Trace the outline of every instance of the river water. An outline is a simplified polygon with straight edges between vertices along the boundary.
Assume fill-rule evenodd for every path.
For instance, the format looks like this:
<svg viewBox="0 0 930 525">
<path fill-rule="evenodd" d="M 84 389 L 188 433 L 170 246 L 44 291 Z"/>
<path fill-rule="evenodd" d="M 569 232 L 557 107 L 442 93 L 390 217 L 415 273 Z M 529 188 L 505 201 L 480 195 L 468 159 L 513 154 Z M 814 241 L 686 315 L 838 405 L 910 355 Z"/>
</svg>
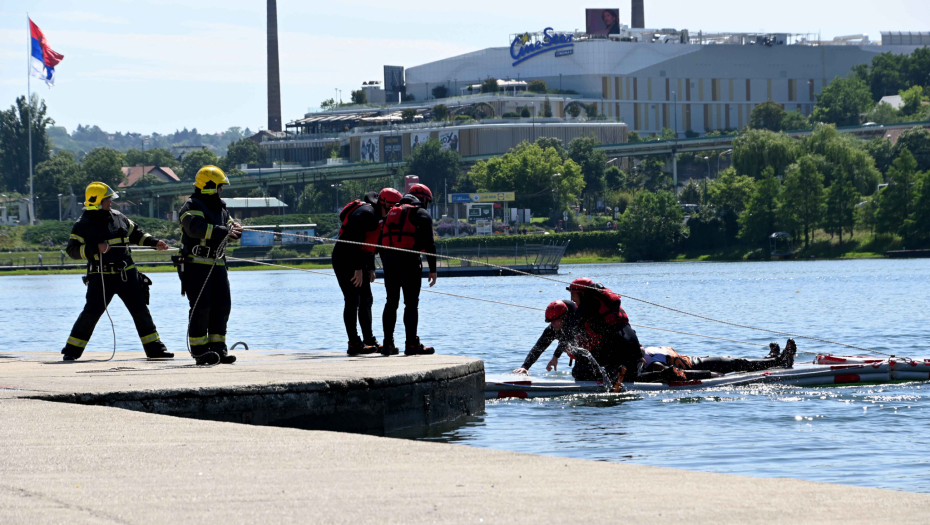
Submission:
<svg viewBox="0 0 930 525">
<path fill-rule="evenodd" d="M 908 383 L 883 386 L 818 388 L 764 387 L 636 395 L 489 401 L 486 413 L 456 425 L 431 431 L 425 439 L 524 452 L 606 461 L 617 461 L 755 476 L 795 478 L 930 493 L 930 461 L 925 453 L 930 445 L 930 383 Z M 930 260 L 860 260 L 739 263 L 657 263 L 562 266 L 560 280 L 588 276 L 622 294 L 721 319 L 845 342 L 903 356 L 930 357 Z M 292 271 L 231 272 L 234 305 L 229 339 L 247 341 L 254 350 L 342 351 L 346 338 L 341 322 L 341 296 L 333 278 Z M 441 352 L 482 358 L 490 375 L 517 368 L 545 326 L 541 312 L 427 294 L 421 296 L 421 339 Z M 7 351 L 59 351 L 83 303 L 84 288 L 78 276 L 0 277 L 0 348 Z M 568 296 L 563 285 L 531 277 L 476 277 L 439 280 L 436 290 L 539 307 Z M 766 334 L 696 319 L 625 298 L 623 304 L 635 323 L 763 343 L 772 339 Z M 174 273 L 153 274 L 152 310 L 159 332 L 171 350 L 183 352 L 187 308 Z M 668 345 L 685 354 L 761 357 L 766 349 L 640 328 L 639 337 L 646 346 Z M 131 319 L 118 300 L 112 309 L 120 349 L 139 349 Z M 112 339 L 104 316 L 87 351 L 110 352 Z M 842 348 L 799 338 L 800 351 L 847 353 Z M 385 292 L 374 285 L 376 328 Z M 543 375 L 548 351 L 531 371 Z M 566 377 L 562 369 L 550 375 Z M 403 341 L 401 324 L 396 337 Z"/>
</svg>

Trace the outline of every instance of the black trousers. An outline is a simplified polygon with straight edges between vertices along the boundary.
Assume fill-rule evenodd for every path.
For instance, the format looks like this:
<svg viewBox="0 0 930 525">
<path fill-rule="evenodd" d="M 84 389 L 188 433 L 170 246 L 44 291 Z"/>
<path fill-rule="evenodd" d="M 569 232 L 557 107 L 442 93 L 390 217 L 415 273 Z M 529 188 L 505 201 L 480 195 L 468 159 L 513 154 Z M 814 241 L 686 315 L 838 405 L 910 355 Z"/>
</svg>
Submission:
<svg viewBox="0 0 930 525">
<path fill-rule="evenodd" d="M 362 271 L 363 277 L 361 287 L 356 287 L 351 281 L 356 270 L 347 268 L 334 258 L 333 263 L 333 268 L 344 298 L 343 319 L 347 334 L 350 341 L 358 340 L 359 336 L 356 326 L 356 319 L 360 326 L 365 341 L 370 341 L 374 337 L 372 331 L 372 310 L 373 298 L 367 270 Z"/>
<path fill-rule="evenodd" d="M 419 256 L 401 257 L 382 256 L 384 275 L 384 282 L 386 293 L 386 302 L 383 313 L 384 342 L 394 342 L 393 337 L 401 291 L 404 297 L 404 320 L 406 340 L 406 344 L 416 344 L 417 340 L 418 310 L 418 303 L 422 278 L 422 268 Z"/>
<path fill-rule="evenodd" d="M 80 358 L 91 337 L 98 321 L 115 295 L 119 296 L 133 318 L 137 332 L 144 347 L 161 340 L 147 306 L 138 272 L 133 268 L 125 272 L 125 282 L 122 274 L 98 274 L 90 273 L 87 285 L 86 302 L 83 310 L 74 324 L 67 342 L 61 353 Z"/>
<path fill-rule="evenodd" d="M 624 325 L 591 352 L 598 365 L 611 372 L 624 365 L 627 369 L 626 377 L 632 378 L 636 373 L 642 355 L 642 348 L 635 330 L 629 325 Z M 579 359 L 573 368 L 572 375 L 577 380 L 600 380 L 602 376 L 590 361 L 586 359 Z"/>
<path fill-rule="evenodd" d="M 184 275 L 186 292 L 190 306 L 189 315 L 190 319 L 189 338 L 192 354 L 196 356 L 206 353 L 212 344 L 221 344 L 225 347 L 227 324 L 231 309 L 231 297 L 227 270 L 225 266 L 216 265 L 207 281 L 211 265 L 190 263 L 185 265 Z"/>
<path fill-rule="evenodd" d="M 714 372 L 725 373 L 751 371 L 759 371 L 764 370 L 778 366 L 777 360 L 773 358 L 767 359 L 756 359 L 736 358 L 724 356 L 718 357 L 692 357 L 692 370 L 704 370 Z"/>
</svg>

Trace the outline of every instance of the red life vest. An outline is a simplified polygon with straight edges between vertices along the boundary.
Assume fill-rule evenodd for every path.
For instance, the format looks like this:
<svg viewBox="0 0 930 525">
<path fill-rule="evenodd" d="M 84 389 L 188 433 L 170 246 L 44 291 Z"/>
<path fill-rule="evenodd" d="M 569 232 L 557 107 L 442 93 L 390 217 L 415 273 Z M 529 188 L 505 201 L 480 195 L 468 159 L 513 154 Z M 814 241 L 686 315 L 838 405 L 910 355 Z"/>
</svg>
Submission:
<svg viewBox="0 0 930 525">
<path fill-rule="evenodd" d="M 415 244 L 415 238 L 416 228 L 411 219 L 416 213 L 419 208 L 411 204 L 403 204 L 391 208 L 388 213 L 383 222 L 379 242 L 381 246 L 402 248 L 405 249 L 413 249 Z"/>
<path fill-rule="evenodd" d="M 585 294 L 585 299 L 591 298 L 598 301 L 597 315 L 607 326 L 617 326 L 622 327 L 629 324 L 629 318 L 621 306 L 621 297 L 605 287 L 597 290 L 587 290 Z M 599 346 L 603 339 L 603 335 L 597 332 L 593 327 L 591 321 L 586 321 L 581 324 L 585 332 L 580 334 L 579 341 L 581 346 L 589 350 L 593 350 Z"/>
<path fill-rule="evenodd" d="M 338 234 L 339 239 L 343 239 L 344 231 L 348 223 L 349 218 L 352 213 L 362 206 L 371 205 L 368 203 L 357 199 L 345 205 L 340 212 L 340 219 L 343 221 Z M 380 228 L 365 232 L 364 241 L 365 245 L 358 246 L 361 250 L 371 253 L 375 252 L 378 241 Z"/>
</svg>

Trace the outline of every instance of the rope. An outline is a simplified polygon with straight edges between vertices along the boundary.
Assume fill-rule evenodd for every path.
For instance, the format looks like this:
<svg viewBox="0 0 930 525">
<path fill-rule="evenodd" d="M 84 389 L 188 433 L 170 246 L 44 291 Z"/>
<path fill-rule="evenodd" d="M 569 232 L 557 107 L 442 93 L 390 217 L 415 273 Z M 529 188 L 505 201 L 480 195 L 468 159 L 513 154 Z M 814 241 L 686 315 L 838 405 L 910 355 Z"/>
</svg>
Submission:
<svg viewBox="0 0 930 525">
<path fill-rule="evenodd" d="M 190 311 L 185 341 L 189 354 L 192 358 L 196 359 L 192 352 L 189 334 L 193 316 L 202 294 L 205 288 L 208 283 L 213 271 L 217 264 L 220 254 L 224 253 L 227 244 L 229 239 L 229 235 L 227 231 L 227 235 L 214 251 L 213 262 L 201 288 Z M 208 354 L 213 354 L 217 356 L 217 362 L 209 365 L 198 365 L 201 366 L 217 366 L 222 363 L 222 355 L 216 351 L 210 350 L 198 357 L 202 357 Z"/>
<path fill-rule="evenodd" d="M 688 312 L 624 294 L 626 298 L 678 313 L 709 321 L 741 328 L 788 336 L 794 338 L 799 338 L 846 347 L 887 356 L 893 355 L 872 349 L 815 337 L 774 330 L 735 323 Z M 426 254 L 430 257 L 458 260 L 504 270 L 520 275 L 532 277 L 558 283 L 571 285 L 571 282 L 564 281 L 542 275 L 534 274 L 483 261 L 445 255 L 433 254 Z M 329 239 L 321 237 L 313 237 L 301 236 L 305 238 L 319 239 L 322 243 L 329 241 L 364 246 L 375 246 L 380 249 L 386 249 L 415 254 L 421 256 L 423 252 L 395 247 L 383 246 L 368 243 L 338 239 Z M 268 233 L 261 230 L 243 228 L 243 231 L 250 231 L 262 233 Z M 597 290 L 597 287 L 576 285 L 576 287 Z M 280 235 L 298 236 L 299 235 L 281 232 Z"/>
</svg>

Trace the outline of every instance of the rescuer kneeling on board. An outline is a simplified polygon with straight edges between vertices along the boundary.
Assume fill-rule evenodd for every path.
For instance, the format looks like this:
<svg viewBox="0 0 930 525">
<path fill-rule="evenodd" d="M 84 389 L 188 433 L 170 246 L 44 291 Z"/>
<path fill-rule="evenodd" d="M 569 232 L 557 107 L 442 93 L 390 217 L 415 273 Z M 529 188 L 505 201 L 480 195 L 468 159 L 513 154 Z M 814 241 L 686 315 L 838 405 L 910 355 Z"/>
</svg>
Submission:
<svg viewBox="0 0 930 525">
<path fill-rule="evenodd" d="M 86 188 L 84 213 L 74 225 L 66 250 L 70 258 L 88 260 L 87 274 L 84 278 L 87 289 L 85 307 L 75 323 L 65 346 L 61 351 L 64 361 L 73 361 L 81 357 L 99 319 L 114 295 L 119 296 L 132 316 L 146 355 L 150 359 L 175 357 L 173 353 L 169 353 L 160 339 L 148 308 L 148 287 L 152 282 L 136 270 L 128 244 L 153 247 L 159 250 L 168 250 L 168 245 L 146 233 L 131 220 L 117 211 L 111 210 L 112 199 L 118 198 L 118 194 L 103 182 L 93 182 Z"/>
<path fill-rule="evenodd" d="M 546 366 L 547 371 L 556 370 L 559 357 L 576 342 L 576 322 L 577 306 L 571 300 L 562 300 L 550 303 L 545 310 L 545 320 L 548 325 L 525 359 L 521 367 L 512 372 L 519 374 L 528 374 L 528 370 L 538 359 L 554 340 L 558 339 L 559 343 L 551 359 Z"/>
<path fill-rule="evenodd" d="M 578 305 L 577 320 L 577 345 L 589 351 L 600 367 L 604 368 L 617 381 L 632 381 L 635 377 L 643 357 L 642 348 L 635 331 L 630 325 L 628 316 L 621 306 L 621 296 L 587 278 L 574 279 L 567 289 L 571 294 L 571 299 Z M 602 378 L 601 371 L 586 359 L 580 359 L 572 371 L 573 378 L 580 380 L 597 380 Z"/>
<path fill-rule="evenodd" d="M 703 371 L 723 374 L 735 372 L 752 372 L 775 368 L 792 368 L 797 350 L 796 342 L 789 338 L 783 352 L 775 341 L 769 344 L 770 352 L 765 358 L 759 359 L 735 358 L 727 356 L 697 357 L 679 354 L 669 347 L 646 348 L 644 352 L 645 361 L 640 374 L 636 377 L 636 381 L 645 382 L 664 382 L 696 378 L 693 374 Z"/>
<path fill-rule="evenodd" d="M 372 332 L 372 296 L 370 284 L 375 278 L 374 254 L 377 247 L 380 233 L 380 223 L 387 211 L 401 200 L 403 194 L 392 188 L 385 188 L 380 193 L 372 192 L 347 204 L 340 212 L 341 227 L 338 236 L 338 240 L 347 242 L 337 242 L 332 253 L 332 265 L 344 298 L 343 318 L 349 340 L 347 354 L 352 355 L 373 353 L 380 350 L 378 343 Z M 363 338 L 360 338 L 356 326 L 356 318 L 361 328 Z"/>
<path fill-rule="evenodd" d="M 221 169 L 215 166 L 203 166 L 196 175 L 194 185 L 196 190 L 178 212 L 182 231 L 182 244 L 180 256 L 175 259 L 182 282 L 182 296 L 186 293 L 190 305 L 188 335 L 192 355 L 198 365 L 230 364 L 236 360 L 235 356 L 229 355 L 226 344 L 227 324 L 231 308 L 230 290 L 225 257 L 226 238 L 238 239 L 242 231 L 241 225 L 232 219 L 220 194 L 229 180 Z"/>
<path fill-rule="evenodd" d="M 394 344 L 393 335 L 401 290 L 404 296 L 404 321 L 406 336 L 405 355 L 434 354 L 434 348 L 422 345 L 417 334 L 418 316 L 418 300 L 421 287 L 422 263 L 420 254 L 394 250 L 389 248 L 398 248 L 426 253 L 429 270 L 428 278 L 430 287 L 435 285 L 437 278 L 435 251 L 431 216 L 425 208 L 432 200 L 432 193 L 424 184 L 413 184 L 398 205 L 390 209 L 385 216 L 379 243 L 383 246 L 380 252 L 383 265 L 386 302 L 383 314 L 384 341 L 381 351 L 382 355 L 396 355 L 398 351 Z"/>
</svg>

